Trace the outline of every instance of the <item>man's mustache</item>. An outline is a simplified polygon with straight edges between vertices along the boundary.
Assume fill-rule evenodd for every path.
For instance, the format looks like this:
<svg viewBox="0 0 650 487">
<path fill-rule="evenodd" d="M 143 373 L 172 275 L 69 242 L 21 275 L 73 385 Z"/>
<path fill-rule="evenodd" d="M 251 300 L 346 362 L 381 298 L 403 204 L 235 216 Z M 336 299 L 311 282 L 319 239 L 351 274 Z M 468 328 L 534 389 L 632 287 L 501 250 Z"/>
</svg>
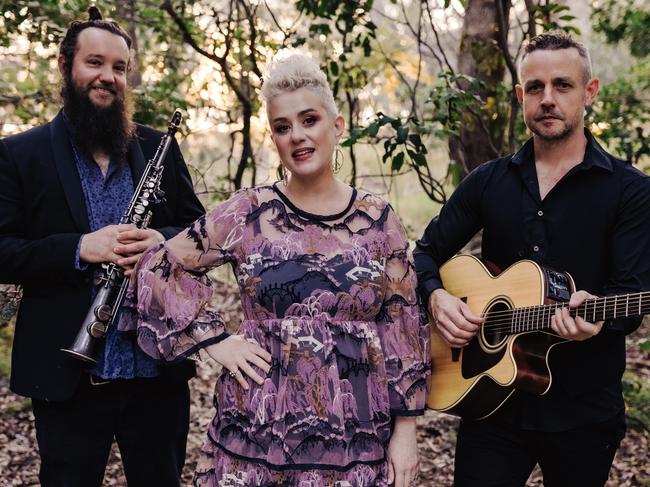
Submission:
<svg viewBox="0 0 650 487">
<path fill-rule="evenodd" d="M 103 89 L 108 91 L 113 94 L 117 94 L 117 90 L 110 85 L 102 84 L 98 84 L 100 85 L 91 85 L 86 91 L 88 92 L 93 89 Z"/>
<path fill-rule="evenodd" d="M 564 120 L 563 116 L 557 113 L 553 112 L 549 112 L 547 113 L 543 113 L 534 117 L 535 122 L 536 121 L 540 121 L 548 119 L 553 119 Z"/>
</svg>

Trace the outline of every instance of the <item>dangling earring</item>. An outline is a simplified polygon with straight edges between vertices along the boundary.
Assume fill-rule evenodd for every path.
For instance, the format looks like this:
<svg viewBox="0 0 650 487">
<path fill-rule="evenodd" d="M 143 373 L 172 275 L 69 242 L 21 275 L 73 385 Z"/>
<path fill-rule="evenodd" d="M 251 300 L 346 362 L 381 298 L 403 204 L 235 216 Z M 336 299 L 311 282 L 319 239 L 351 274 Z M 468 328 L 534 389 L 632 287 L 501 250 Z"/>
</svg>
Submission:
<svg viewBox="0 0 650 487">
<path fill-rule="evenodd" d="M 342 165 L 343 158 L 343 154 L 340 148 L 337 145 L 335 152 L 335 159 L 333 167 L 333 171 L 336 175 L 340 172 Z"/>
<path fill-rule="evenodd" d="M 280 162 L 277 169 L 277 174 L 276 174 L 279 181 L 283 183 L 284 187 L 286 188 L 288 180 L 288 172 L 282 163 Z"/>
</svg>

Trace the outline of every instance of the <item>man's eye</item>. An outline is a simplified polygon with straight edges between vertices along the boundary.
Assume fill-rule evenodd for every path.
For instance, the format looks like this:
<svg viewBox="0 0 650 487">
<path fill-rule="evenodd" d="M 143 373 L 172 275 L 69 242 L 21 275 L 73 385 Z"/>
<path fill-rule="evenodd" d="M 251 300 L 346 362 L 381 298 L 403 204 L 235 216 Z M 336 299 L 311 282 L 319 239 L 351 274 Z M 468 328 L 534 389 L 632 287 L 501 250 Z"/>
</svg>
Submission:
<svg viewBox="0 0 650 487">
<path fill-rule="evenodd" d="M 309 116 L 304 119 L 305 126 L 306 125 L 311 125 L 315 124 L 317 120 L 316 117 L 312 116 Z"/>
<path fill-rule="evenodd" d="M 126 71 L 126 67 L 124 66 L 118 66 L 114 68 L 115 70 L 120 72 L 124 72 Z"/>
</svg>

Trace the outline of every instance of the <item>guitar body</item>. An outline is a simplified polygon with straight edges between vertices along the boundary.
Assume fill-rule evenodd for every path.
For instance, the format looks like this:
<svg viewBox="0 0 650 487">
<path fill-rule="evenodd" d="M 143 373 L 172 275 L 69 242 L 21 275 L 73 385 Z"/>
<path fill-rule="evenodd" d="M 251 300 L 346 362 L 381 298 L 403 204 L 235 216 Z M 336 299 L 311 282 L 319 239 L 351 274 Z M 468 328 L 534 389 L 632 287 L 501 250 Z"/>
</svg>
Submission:
<svg viewBox="0 0 650 487">
<path fill-rule="evenodd" d="M 477 334 L 468 345 L 460 349 L 450 348 L 433 329 L 431 336 L 432 362 L 431 385 L 427 405 L 433 409 L 475 419 L 487 417 L 493 413 L 518 389 L 537 394 L 545 394 L 550 387 L 552 379 L 548 363 L 548 354 L 551 348 L 565 339 L 547 331 L 524 331 L 514 334 L 510 332 L 511 320 L 501 319 L 498 315 L 509 316 L 507 312 L 516 308 L 524 308 L 568 300 L 575 287 L 570 275 L 545 268 L 529 260 L 519 261 L 495 277 L 480 260 L 468 255 L 459 255 L 441 266 L 440 272 L 444 288 L 453 295 L 463 300 L 476 315 L 488 317 Z"/>
</svg>

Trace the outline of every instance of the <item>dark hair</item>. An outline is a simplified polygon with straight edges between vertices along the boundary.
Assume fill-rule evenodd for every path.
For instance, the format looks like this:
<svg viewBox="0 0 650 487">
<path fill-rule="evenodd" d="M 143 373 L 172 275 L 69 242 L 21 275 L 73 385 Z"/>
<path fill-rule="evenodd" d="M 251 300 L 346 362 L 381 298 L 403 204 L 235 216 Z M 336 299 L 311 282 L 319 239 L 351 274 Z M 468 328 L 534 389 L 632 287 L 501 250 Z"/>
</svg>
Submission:
<svg viewBox="0 0 650 487">
<path fill-rule="evenodd" d="M 124 39 L 129 49 L 131 50 L 132 40 L 128 33 L 115 22 L 103 19 L 101 14 L 97 7 L 91 6 L 88 11 L 89 18 L 85 21 L 76 20 L 71 23 L 60 45 L 59 55 L 63 57 L 64 63 L 64 72 L 66 77 L 70 77 L 71 75 L 74 56 L 77 50 L 77 40 L 80 33 L 84 30 L 92 27 L 102 29 L 119 36 Z"/>
<path fill-rule="evenodd" d="M 585 45 L 580 42 L 575 40 L 567 31 L 555 30 L 540 34 L 530 39 L 524 44 L 521 58 L 519 64 L 531 53 L 538 50 L 556 50 L 573 48 L 577 50 L 582 60 L 583 66 L 583 73 L 585 83 L 590 80 L 592 76 L 591 61 L 589 53 Z"/>
</svg>

